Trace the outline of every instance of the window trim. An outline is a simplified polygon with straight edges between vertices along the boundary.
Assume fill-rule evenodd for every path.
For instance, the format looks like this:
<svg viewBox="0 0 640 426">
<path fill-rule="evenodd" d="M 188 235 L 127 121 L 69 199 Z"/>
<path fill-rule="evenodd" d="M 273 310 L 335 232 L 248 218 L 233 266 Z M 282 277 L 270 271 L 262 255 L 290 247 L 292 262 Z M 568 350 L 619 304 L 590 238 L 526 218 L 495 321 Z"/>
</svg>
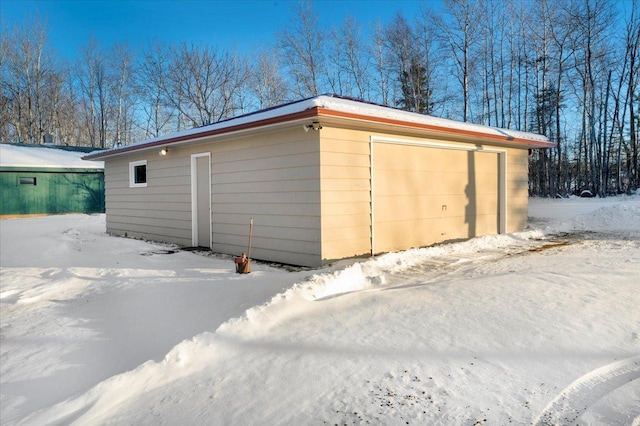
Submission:
<svg viewBox="0 0 640 426">
<path fill-rule="evenodd" d="M 148 176 L 147 175 L 147 160 L 142 160 L 138 161 L 134 161 L 129 163 L 129 183 L 131 188 L 142 187 L 147 187 Z M 140 166 L 145 166 L 145 182 L 135 182 L 136 171 L 136 167 Z"/>
</svg>

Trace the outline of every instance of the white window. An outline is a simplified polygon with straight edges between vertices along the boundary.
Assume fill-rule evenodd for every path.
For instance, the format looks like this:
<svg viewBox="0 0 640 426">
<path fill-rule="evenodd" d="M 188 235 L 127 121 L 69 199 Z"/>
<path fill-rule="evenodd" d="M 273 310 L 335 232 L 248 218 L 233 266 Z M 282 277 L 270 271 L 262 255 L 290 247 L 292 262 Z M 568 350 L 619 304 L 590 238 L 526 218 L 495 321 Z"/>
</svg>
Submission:
<svg viewBox="0 0 640 426">
<path fill-rule="evenodd" d="M 147 160 L 129 162 L 129 167 L 130 187 L 147 187 Z"/>
</svg>

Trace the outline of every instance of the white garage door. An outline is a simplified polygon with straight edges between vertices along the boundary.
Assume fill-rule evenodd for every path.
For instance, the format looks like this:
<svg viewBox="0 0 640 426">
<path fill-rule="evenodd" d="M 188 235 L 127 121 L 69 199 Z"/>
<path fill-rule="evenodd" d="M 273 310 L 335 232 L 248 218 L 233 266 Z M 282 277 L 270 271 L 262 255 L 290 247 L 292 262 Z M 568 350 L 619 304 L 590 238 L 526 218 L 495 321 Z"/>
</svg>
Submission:
<svg viewBox="0 0 640 426">
<path fill-rule="evenodd" d="M 373 147 L 372 189 L 373 215 L 373 253 L 393 251 L 429 245 L 438 242 L 465 239 L 481 235 L 500 233 L 500 160 L 498 152 L 475 151 L 383 142 L 374 142 Z"/>
</svg>

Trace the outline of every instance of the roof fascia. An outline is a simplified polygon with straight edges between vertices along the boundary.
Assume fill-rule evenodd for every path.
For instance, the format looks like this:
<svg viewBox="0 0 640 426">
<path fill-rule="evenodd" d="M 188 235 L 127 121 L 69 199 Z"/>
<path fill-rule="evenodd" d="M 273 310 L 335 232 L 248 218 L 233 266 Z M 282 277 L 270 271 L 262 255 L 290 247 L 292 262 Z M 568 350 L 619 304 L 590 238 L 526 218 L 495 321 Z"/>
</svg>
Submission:
<svg viewBox="0 0 640 426">
<path fill-rule="evenodd" d="M 440 126 L 432 124 L 412 122 L 390 118 L 365 115 L 354 113 L 319 107 L 318 112 L 318 117 L 333 117 L 360 121 L 365 122 L 409 128 L 424 132 L 425 131 L 435 136 L 450 135 L 463 140 L 474 141 L 480 139 L 492 142 L 525 149 L 530 148 L 553 148 L 558 145 L 554 142 L 507 135 L 492 135 L 487 133 L 465 129 L 458 129 Z"/>
<path fill-rule="evenodd" d="M 207 130 L 162 138 L 145 143 L 135 144 L 111 150 L 98 152 L 81 157 L 85 160 L 100 160 L 129 153 L 147 150 L 162 146 L 169 146 L 189 142 L 195 142 L 205 138 L 244 132 L 263 127 L 272 126 L 307 118 L 333 117 L 348 120 L 353 120 L 365 123 L 374 123 L 399 127 L 427 133 L 432 136 L 442 138 L 448 136 L 465 141 L 476 141 L 481 140 L 521 148 L 556 148 L 556 143 L 550 141 L 509 135 L 493 135 L 488 133 L 466 129 L 459 129 L 392 118 L 372 116 L 323 107 L 318 105 L 301 111 L 233 125 L 214 127 Z"/>
<path fill-rule="evenodd" d="M 131 145 L 108 151 L 92 154 L 82 157 L 85 160 L 99 160 L 117 156 L 128 153 L 146 150 L 162 146 L 169 146 L 187 142 L 193 142 L 205 138 L 223 135 L 227 135 L 239 132 L 243 132 L 258 128 L 277 125 L 303 119 L 317 117 L 318 113 L 317 108 L 312 108 L 306 110 L 288 114 L 240 124 L 215 128 L 196 133 L 193 133 L 160 139 L 145 143 Z"/>
</svg>

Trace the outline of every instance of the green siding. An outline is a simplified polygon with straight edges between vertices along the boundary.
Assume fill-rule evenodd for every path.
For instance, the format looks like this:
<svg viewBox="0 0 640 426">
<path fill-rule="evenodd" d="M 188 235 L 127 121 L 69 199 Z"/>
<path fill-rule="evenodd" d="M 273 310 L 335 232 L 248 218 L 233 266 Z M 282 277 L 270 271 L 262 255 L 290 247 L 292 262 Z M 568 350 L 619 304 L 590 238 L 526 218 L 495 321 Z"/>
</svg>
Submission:
<svg viewBox="0 0 640 426">
<path fill-rule="evenodd" d="M 90 169 L 76 170 L 72 169 L 30 170 L 16 170 L 16 168 L 3 168 L 0 172 L 0 215 L 45 214 L 76 213 L 100 213 L 105 211 L 104 198 L 104 174 L 102 170 Z M 32 182 L 35 177 L 35 184 L 22 184 L 19 182 Z"/>
</svg>

